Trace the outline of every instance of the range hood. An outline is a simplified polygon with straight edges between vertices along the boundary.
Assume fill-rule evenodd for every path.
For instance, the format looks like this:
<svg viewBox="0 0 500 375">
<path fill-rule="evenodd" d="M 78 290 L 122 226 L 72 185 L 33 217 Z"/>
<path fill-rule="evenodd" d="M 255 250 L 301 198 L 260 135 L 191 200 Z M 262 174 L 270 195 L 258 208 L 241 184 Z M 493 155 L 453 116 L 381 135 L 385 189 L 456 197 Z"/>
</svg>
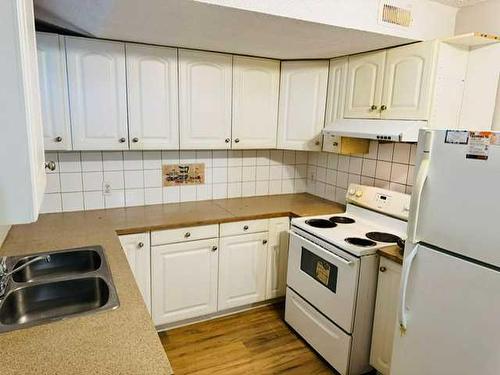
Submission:
<svg viewBox="0 0 500 375">
<path fill-rule="evenodd" d="M 427 121 L 407 120 L 391 120 L 369 119 L 339 119 L 327 125 L 323 130 L 323 135 L 329 135 L 368 139 L 389 141 L 398 142 L 418 142 L 418 130 L 427 126 Z"/>
</svg>

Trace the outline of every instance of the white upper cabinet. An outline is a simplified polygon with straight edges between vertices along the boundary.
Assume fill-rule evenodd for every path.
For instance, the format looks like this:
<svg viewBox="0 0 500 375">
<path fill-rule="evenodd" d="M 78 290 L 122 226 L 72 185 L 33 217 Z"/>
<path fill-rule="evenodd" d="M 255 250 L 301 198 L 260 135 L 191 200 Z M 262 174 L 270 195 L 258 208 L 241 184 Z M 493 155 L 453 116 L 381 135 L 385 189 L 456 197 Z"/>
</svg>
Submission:
<svg viewBox="0 0 500 375">
<path fill-rule="evenodd" d="M 328 74 L 328 60 L 315 60 L 313 61 L 283 61 L 281 67 L 281 80 L 279 106 L 278 135 L 277 148 L 288 149 L 317 151 L 321 150 L 322 131 L 324 124 Z"/>
<path fill-rule="evenodd" d="M 130 146 L 131 149 L 179 149 L 179 142 L 178 102 L 177 55 L 177 49 L 126 43 L 127 84 Z"/>
<path fill-rule="evenodd" d="M 64 38 L 56 34 L 42 33 L 36 33 L 37 45 L 38 66 L 40 89 L 40 93 L 42 104 L 42 117 L 44 133 L 44 142 L 45 150 L 72 150 L 69 110 L 69 102 L 67 84 L 66 59 L 64 43 Z"/>
<path fill-rule="evenodd" d="M 386 56 L 386 50 L 378 52 L 370 53 L 349 57 L 348 70 L 344 116 L 347 118 L 380 118 L 380 109 L 382 97 L 384 68 Z"/>
<path fill-rule="evenodd" d="M 179 49 L 179 75 L 180 143 L 180 149 L 226 149 L 231 147 L 231 120 L 232 76 L 232 55 Z"/>
<path fill-rule="evenodd" d="M 124 43 L 113 42 L 83 38 L 66 37 L 67 63 L 72 128 L 73 146 L 75 150 L 117 150 L 128 149 L 127 109 L 126 90 L 125 56 Z"/>
<path fill-rule="evenodd" d="M 232 104 L 233 108 L 232 135 L 232 149 L 238 149 L 276 148 L 279 87 L 280 61 L 239 56 L 233 56 L 233 99 Z"/>
<path fill-rule="evenodd" d="M 431 95 L 436 53 L 438 45 L 436 41 L 429 41 L 391 49 L 387 50 L 387 55 L 384 79 L 384 90 L 382 100 L 381 117 L 391 119 L 403 119 L 426 120 L 429 116 L 431 101 Z"/>
</svg>

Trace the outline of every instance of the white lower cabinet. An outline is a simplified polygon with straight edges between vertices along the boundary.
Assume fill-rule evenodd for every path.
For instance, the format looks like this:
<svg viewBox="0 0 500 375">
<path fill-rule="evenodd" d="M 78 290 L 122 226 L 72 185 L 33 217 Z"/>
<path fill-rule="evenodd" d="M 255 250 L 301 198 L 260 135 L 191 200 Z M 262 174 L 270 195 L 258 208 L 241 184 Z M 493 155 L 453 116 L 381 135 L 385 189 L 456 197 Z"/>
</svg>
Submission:
<svg viewBox="0 0 500 375">
<path fill-rule="evenodd" d="M 288 233 L 290 221 L 288 217 L 284 217 L 280 218 L 274 218 L 269 220 L 269 238 L 267 256 L 267 269 L 266 292 L 266 299 L 269 299 L 284 296 L 286 291 L 286 278 L 288 255 L 288 242 L 289 238 Z"/>
<path fill-rule="evenodd" d="M 385 258 L 381 258 L 380 262 L 375 311 L 374 316 L 370 363 L 378 372 L 384 375 L 388 375 L 390 372 L 391 359 L 394 333 L 397 327 L 397 312 L 401 271 L 401 265 Z"/>
<path fill-rule="evenodd" d="M 152 317 L 155 325 L 160 325 L 208 314 L 215 312 L 217 308 L 218 249 L 218 238 L 178 243 L 152 247 Z"/>
<path fill-rule="evenodd" d="M 128 262 L 133 273 L 146 305 L 151 314 L 151 283 L 150 260 L 150 255 L 151 253 L 149 232 L 146 233 L 133 234 L 127 235 L 123 235 L 119 237 L 122 247 L 125 252 Z"/>
<path fill-rule="evenodd" d="M 256 233 L 220 238 L 219 267 L 219 287 L 218 310 L 222 310 L 232 308 L 257 302 L 264 300 L 266 295 L 266 262 L 267 254 L 268 232 Z"/>
</svg>

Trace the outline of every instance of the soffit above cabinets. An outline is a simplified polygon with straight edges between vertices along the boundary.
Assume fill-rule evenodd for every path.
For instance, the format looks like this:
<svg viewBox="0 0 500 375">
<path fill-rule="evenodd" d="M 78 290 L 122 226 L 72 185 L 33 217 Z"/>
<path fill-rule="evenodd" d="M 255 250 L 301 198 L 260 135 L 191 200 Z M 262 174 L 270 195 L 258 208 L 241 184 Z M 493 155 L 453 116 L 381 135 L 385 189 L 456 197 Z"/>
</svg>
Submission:
<svg viewBox="0 0 500 375">
<path fill-rule="evenodd" d="M 415 41 L 453 35 L 456 9 L 426 0 L 386 0 L 380 1 L 352 0 L 317 0 L 313 2 L 274 0 L 270 2 L 234 0 L 149 0 L 145 2 L 134 0 L 102 0 L 98 2 L 77 0 L 34 0 L 36 20 L 93 37 L 250 55 L 282 59 L 325 58 L 341 56 L 404 44 Z M 386 3 L 399 5 L 411 9 L 412 23 L 408 28 L 380 22 L 381 6 Z"/>
</svg>

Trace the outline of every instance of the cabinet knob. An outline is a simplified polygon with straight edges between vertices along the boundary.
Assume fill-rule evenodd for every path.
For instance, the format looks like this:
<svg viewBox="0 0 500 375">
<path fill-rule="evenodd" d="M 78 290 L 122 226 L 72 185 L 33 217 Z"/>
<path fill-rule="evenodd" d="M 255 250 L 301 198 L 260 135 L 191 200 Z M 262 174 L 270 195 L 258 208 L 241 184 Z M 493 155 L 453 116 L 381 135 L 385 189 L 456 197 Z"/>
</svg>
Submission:
<svg viewBox="0 0 500 375">
<path fill-rule="evenodd" d="M 382 111 L 386 110 L 387 108 L 387 106 L 386 105 L 382 105 L 380 109 Z"/>
<path fill-rule="evenodd" d="M 318 139 L 315 143 L 315 145 L 320 145 L 320 141 Z"/>
<path fill-rule="evenodd" d="M 239 138 L 236 138 L 234 141 L 235 143 L 239 143 L 240 142 Z"/>
<path fill-rule="evenodd" d="M 386 267 L 382 266 L 379 268 L 380 272 L 385 272 L 386 271 Z"/>
<path fill-rule="evenodd" d="M 245 231 L 249 229 L 249 227 L 250 226 L 246 225 L 243 227 L 243 231 L 244 229 Z"/>
<path fill-rule="evenodd" d="M 225 141 L 225 143 L 229 143 L 231 141 L 230 138 L 226 138 Z"/>
<path fill-rule="evenodd" d="M 135 137 L 131 140 L 135 143 L 139 142 L 139 139 L 136 137 Z"/>
<path fill-rule="evenodd" d="M 127 138 L 123 137 L 119 139 L 120 144 L 121 143 L 125 143 L 126 139 Z"/>
<path fill-rule="evenodd" d="M 191 235 L 191 233 L 190 232 L 186 232 L 184 236 L 185 238 L 189 238 Z"/>
<path fill-rule="evenodd" d="M 55 142 L 62 142 L 62 140 L 63 140 L 61 136 L 59 136 L 55 138 Z"/>
<path fill-rule="evenodd" d="M 138 245 L 139 249 L 140 248 L 144 247 L 144 243 L 143 242 L 139 242 Z"/>
<path fill-rule="evenodd" d="M 267 244 L 268 241 L 267 240 L 263 240 L 262 242 L 264 245 Z"/>
<path fill-rule="evenodd" d="M 338 142 L 334 142 L 333 141 L 332 146 L 337 147 L 338 146 Z"/>
<path fill-rule="evenodd" d="M 216 250 L 217 252 L 218 247 L 216 246 L 212 246 L 211 251 L 215 252 Z"/>
<path fill-rule="evenodd" d="M 369 108 L 373 111 L 375 110 L 379 107 L 377 105 L 373 105 Z"/>
<path fill-rule="evenodd" d="M 45 162 L 45 168 L 51 171 L 54 171 L 56 168 L 56 163 L 53 161 L 47 161 L 49 162 Z"/>
</svg>

